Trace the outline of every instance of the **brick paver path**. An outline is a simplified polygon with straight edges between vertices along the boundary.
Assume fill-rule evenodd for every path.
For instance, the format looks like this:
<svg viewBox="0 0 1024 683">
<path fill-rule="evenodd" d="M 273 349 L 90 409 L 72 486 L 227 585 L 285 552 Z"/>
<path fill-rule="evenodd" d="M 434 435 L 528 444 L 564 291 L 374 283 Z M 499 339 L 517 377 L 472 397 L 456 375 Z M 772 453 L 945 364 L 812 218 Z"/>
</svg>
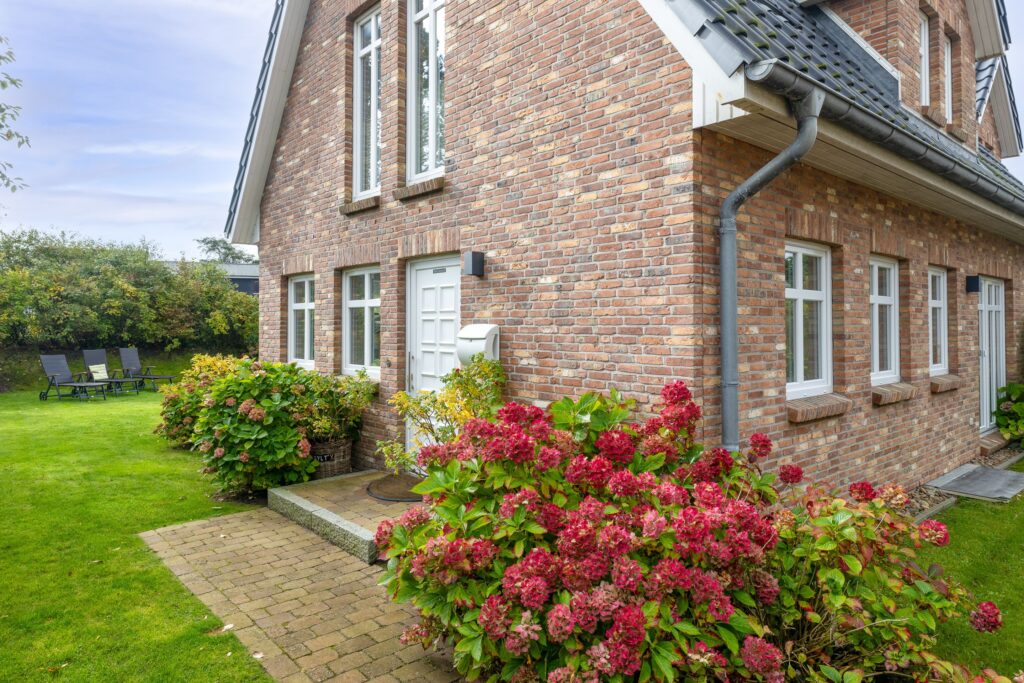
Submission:
<svg viewBox="0 0 1024 683">
<path fill-rule="evenodd" d="M 167 565 L 225 624 L 233 624 L 236 635 L 252 654 L 262 653 L 261 663 L 274 678 L 288 683 L 329 681 L 355 683 L 451 682 L 459 679 L 445 656 L 425 651 L 418 645 L 403 646 L 398 640 L 402 631 L 415 621 L 411 610 L 390 603 L 378 585 L 381 568 L 368 565 L 272 511 L 263 509 L 144 532 L 141 536 Z"/>
</svg>

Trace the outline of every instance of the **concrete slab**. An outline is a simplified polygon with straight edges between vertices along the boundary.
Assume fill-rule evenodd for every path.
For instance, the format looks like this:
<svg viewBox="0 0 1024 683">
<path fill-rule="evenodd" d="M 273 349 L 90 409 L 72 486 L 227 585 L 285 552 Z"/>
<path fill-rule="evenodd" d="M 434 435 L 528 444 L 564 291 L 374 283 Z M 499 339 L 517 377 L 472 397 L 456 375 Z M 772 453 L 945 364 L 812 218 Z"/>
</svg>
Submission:
<svg viewBox="0 0 1024 683">
<path fill-rule="evenodd" d="M 927 485 L 958 496 L 974 498 L 987 501 L 1006 503 L 1024 491 L 1024 473 L 973 465 L 966 465 L 930 483 Z"/>
</svg>

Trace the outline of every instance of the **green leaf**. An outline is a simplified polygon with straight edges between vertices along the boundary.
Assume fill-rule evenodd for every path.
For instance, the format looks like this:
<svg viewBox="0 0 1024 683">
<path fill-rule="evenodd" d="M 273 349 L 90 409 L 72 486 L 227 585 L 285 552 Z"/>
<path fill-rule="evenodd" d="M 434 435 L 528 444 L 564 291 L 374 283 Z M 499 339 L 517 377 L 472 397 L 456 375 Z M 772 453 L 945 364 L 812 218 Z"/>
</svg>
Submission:
<svg viewBox="0 0 1024 683">
<path fill-rule="evenodd" d="M 734 654 L 739 653 L 739 643 L 737 637 L 728 629 L 720 625 L 716 627 L 716 631 L 730 651 Z"/>
<path fill-rule="evenodd" d="M 828 679 L 837 683 L 842 683 L 842 678 L 840 672 L 834 668 L 830 666 L 826 665 L 821 665 L 820 670 Z"/>
<path fill-rule="evenodd" d="M 863 566 L 859 559 L 851 555 L 843 555 L 842 559 L 849 569 L 849 572 L 858 577 L 863 571 Z"/>
<path fill-rule="evenodd" d="M 674 681 L 676 676 L 673 664 L 676 659 L 676 649 L 674 645 L 664 641 L 656 644 L 651 652 L 653 665 L 656 672 L 658 680 L 670 683 Z"/>
</svg>

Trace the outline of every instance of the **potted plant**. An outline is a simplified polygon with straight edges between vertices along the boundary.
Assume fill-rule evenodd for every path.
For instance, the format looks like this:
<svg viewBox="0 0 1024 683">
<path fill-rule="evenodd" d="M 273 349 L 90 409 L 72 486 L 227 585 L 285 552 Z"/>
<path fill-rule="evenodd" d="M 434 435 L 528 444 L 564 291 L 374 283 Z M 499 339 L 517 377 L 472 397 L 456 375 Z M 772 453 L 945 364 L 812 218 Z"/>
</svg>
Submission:
<svg viewBox="0 0 1024 683">
<path fill-rule="evenodd" d="M 307 384 L 309 399 L 307 414 L 301 421 L 311 446 L 311 456 L 318 464 L 314 478 L 321 479 L 351 472 L 351 455 L 353 442 L 358 435 L 363 413 L 372 401 L 377 391 L 377 386 L 363 370 L 353 376 L 335 377 L 312 374 Z"/>
</svg>

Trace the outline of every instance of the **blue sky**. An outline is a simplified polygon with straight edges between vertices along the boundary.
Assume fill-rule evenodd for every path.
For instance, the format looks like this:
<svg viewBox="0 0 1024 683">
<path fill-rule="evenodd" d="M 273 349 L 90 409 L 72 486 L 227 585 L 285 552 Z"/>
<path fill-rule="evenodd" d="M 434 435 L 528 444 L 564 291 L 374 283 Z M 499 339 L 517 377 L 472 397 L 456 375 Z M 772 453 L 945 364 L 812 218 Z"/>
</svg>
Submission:
<svg viewBox="0 0 1024 683">
<path fill-rule="evenodd" d="M 273 0 L 1 0 L 0 29 L 9 39 L 18 59 L 9 72 L 25 81 L 23 89 L 3 95 L 24 107 L 18 128 L 32 139 L 32 148 L 16 150 L 5 144 L 0 152 L 31 187 L 13 195 L 0 195 L 0 228 L 32 227 L 67 230 L 98 238 L 131 241 L 144 237 L 158 244 L 166 256 L 195 255 L 194 238 L 221 234 L 273 6 Z M 1012 30 L 1019 44 L 1010 50 L 1011 70 L 1024 105 L 1024 5 L 1009 2 Z M 1017 175 L 1024 178 L 1024 159 L 1007 161 Z"/>
</svg>

